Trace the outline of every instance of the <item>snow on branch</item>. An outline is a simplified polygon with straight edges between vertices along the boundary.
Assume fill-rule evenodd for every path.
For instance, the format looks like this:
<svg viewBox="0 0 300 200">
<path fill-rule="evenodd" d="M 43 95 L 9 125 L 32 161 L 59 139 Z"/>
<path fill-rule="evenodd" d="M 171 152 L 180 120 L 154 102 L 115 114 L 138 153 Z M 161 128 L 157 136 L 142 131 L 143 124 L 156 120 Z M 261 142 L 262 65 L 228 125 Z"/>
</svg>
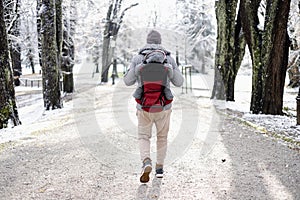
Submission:
<svg viewBox="0 0 300 200">
<path fill-rule="evenodd" d="M 18 6 L 19 2 L 18 1 L 14 1 L 10 3 L 14 3 L 13 8 L 14 13 L 15 11 L 14 16 L 9 25 L 7 29 L 7 33 L 11 33 L 11 31 L 14 27 L 15 23 L 17 23 L 17 21 L 19 18 L 18 10 Z"/>
<path fill-rule="evenodd" d="M 39 17 L 40 16 L 46 11 L 47 7 L 43 4 L 42 4 L 38 12 Z"/>
<path fill-rule="evenodd" d="M 12 19 L 10 24 L 9 25 L 7 29 L 7 32 L 10 33 L 13 28 L 19 17 L 18 15 L 14 15 L 13 19 Z"/>
<path fill-rule="evenodd" d="M 120 16 L 119 20 L 119 24 L 121 24 L 123 20 L 125 13 L 125 12 L 133 7 L 137 6 L 138 5 L 140 4 L 138 3 L 134 3 L 136 4 L 133 4 L 123 10 Z"/>
</svg>

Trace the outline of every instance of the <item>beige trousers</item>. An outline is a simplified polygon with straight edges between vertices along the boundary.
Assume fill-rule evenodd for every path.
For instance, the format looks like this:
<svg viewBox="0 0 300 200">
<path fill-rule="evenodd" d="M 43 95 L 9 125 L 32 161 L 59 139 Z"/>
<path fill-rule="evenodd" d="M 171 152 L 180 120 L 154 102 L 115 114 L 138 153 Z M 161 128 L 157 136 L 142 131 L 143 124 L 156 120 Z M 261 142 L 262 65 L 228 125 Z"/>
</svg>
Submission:
<svg viewBox="0 0 300 200">
<path fill-rule="evenodd" d="M 154 113 L 150 113 L 142 110 L 138 110 L 137 112 L 138 122 L 138 137 L 140 152 L 141 159 L 142 161 L 146 158 L 150 158 L 150 140 L 152 136 L 152 130 L 153 124 L 155 124 L 157 133 L 157 145 L 156 143 L 157 149 L 157 164 L 162 165 L 164 164 L 164 160 L 166 156 L 167 148 L 167 140 L 170 122 L 171 109 L 160 112 Z"/>
</svg>

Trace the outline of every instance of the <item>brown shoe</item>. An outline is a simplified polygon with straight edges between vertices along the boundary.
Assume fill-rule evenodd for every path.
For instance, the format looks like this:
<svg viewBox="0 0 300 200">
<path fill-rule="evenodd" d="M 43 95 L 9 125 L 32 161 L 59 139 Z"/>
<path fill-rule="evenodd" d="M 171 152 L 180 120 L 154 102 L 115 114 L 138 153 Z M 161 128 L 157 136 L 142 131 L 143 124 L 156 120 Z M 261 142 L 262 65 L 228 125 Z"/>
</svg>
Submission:
<svg viewBox="0 0 300 200">
<path fill-rule="evenodd" d="M 142 172 L 140 177 L 140 181 L 141 183 L 145 183 L 149 182 L 150 178 L 150 176 L 149 176 L 152 170 L 152 164 L 150 159 L 145 159 L 143 163 Z"/>
</svg>

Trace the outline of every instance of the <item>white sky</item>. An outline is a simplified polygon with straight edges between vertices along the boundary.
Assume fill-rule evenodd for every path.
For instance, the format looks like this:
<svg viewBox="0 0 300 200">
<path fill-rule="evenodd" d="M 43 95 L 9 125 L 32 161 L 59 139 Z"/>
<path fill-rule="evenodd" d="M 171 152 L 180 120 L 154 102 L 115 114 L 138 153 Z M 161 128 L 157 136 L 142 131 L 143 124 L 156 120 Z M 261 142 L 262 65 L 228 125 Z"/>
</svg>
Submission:
<svg viewBox="0 0 300 200">
<path fill-rule="evenodd" d="M 159 25 L 170 23 L 170 21 L 175 22 L 176 18 L 176 0 L 144 0 L 140 1 L 136 0 L 125 0 L 124 3 L 123 9 L 134 3 L 138 2 L 140 4 L 139 5 L 133 8 L 126 13 L 125 18 L 126 21 L 130 21 L 134 20 L 135 24 L 136 22 L 137 27 L 148 27 L 148 22 L 151 21 L 153 22 L 153 20 L 156 11 L 158 17 L 157 21 Z M 150 27 L 154 25 L 152 24 L 151 23 Z"/>
</svg>

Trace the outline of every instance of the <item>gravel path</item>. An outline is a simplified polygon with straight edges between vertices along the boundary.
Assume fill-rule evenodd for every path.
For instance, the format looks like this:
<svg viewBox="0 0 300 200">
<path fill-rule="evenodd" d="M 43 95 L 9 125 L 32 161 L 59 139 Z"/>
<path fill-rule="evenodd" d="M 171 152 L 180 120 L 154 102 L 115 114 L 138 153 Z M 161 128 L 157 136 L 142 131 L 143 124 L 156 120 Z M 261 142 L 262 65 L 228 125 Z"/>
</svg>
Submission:
<svg viewBox="0 0 300 200">
<path fill-rule="evenodd" d="M 139 177 L 141 166 L 137 149 L 135 108 L 131 96 L 133 88 L 125 87 L 121 82 L 115 86 L 104 85 L 94 87 L 92 82 L 82 79 L 86 84 L 78 89 L 71 102 L 73 107 L 70 112 L 54 115 L 45 116 L 33 124 L 35 128 L 31 135 L 2 145 L 0 152 L 0 199 L 99 199 L 103 200 L 134 199 L 178 199 L 182 200 L 215 199 L 283 199 L 296 200 L 300 199 L 300 152 L 291 149 L 272 138 L 261 134 L 237 120 L 218 114 L 207 97 L 198 98 L 187 94 L 181 94 L 179 89 L 174 89 L 177 95 L 172 114 L 172 127 L 170 131 L 170 140 L 167 163 L 165 167 L 165 178 L 157 179 L 152 175 L 149 184 L 139 184 Z M 155 151 L 152 157 L 155 161 Z"/>
</svg>

